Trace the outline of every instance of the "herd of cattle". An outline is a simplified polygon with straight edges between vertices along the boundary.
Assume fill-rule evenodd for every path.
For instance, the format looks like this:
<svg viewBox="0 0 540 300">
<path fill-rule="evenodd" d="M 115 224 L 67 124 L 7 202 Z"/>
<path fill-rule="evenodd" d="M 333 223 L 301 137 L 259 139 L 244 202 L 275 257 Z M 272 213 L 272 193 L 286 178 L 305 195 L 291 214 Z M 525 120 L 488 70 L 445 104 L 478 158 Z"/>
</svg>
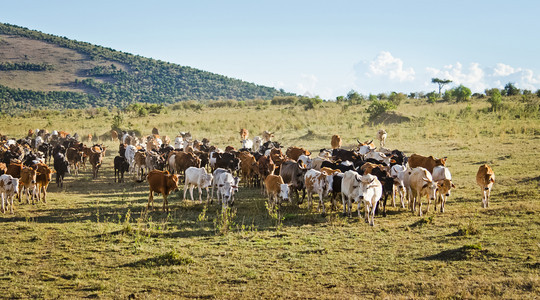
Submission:
<svg viewBox="0 0 540 300">
<path fill-rule="evenodd" d="M 342 149 L 342 138 L 338 134 L 332 137 L 330 149 L 321 149 L 317 155 L 301 147 L 283 148 L 280 143 L 271 140 L 275 135 L 267 131 L 251 140 L 246 129 L 239 131 L 243 147 L 237 150 L 230 146 L 222 150 L 210 144 L 208 139 L 194 140 L 189 132 L 181 132 L 172 142 L 167 136 L 161 137 L 155 127 L 150 135 L 139 139 L 134 133 L 111 131 L 111 139 L 119 141 L 118 155 L 114 158 L 114 182 L 123 182 L 126 171 L 138 182 L 148 181 L 150 191 L 147 208 L 154 203 L 154 193 L 163 194 L 163 211 L 169 211 L 167 196 L 179 187 L 179 182 L 184 181 L 184 201 L 188 190 L 193 201 L 193 189 L 197 187 L 202 202 L 202 189 L 206 190 L 208 201 L 213 202 L 214 194 L 224 210 L 233 205 L 241 180 L 245 186 L 260 187 L 262 193 L 268 196 L 268 202 L 271 207 L 280 207 L 284 201 L 300 205 L 307 198 L 309 210 L 313 205 L 314 194 L 318 195 L 318 210 L 325 214 L 325 197 L 330 199 L 332 209 L 337 208 L 336 198 L 341 194 L 344 215 L 351 216 L 352 202 L 359 204 L 357 210 L 360 218 L 362 203 L 365 211 L 365 221 L 373 226 L 375 212 L 379 210 L 386 216 L 386 201 L 390 197 L 395 208 L 397 199 L 403 208 L 407 207 L 415 214 L 423 215 L 422 198 L 427 198 L 427 212 L 432 201 L 443 213 L 447 198 L 454 187 L 450 171 L 446 166 L 446 158 L 437 158 L 415 154 L 408 157 L 401 151 L 384 148 L 387 132 L 380 129 L 376 136 L 381 146 L 377 149 L 372 141 L 360 143 L 352 150 Z M 13 214 L 13 199 L 17 196 L 20 202 L 25 195 L 27 203 L 46 199 L 47 188 L 52 178 L 52 174 L 56 172 L 56 184 L 62 188 L 65 173 L 77 175 L 80 168 L 86 169 L 86 161 L 90 162 L 95 180 L 107 148 L 97 143 L 87 148 L 76 133 L 73 137 L 62 131 L 30 130 L 25 138 L 16 140 L 0 135 L 0 187 L 3 214 L 8 206 Z M 492 169 L 487 165 L 481 165 L 475 178 L 482 189 L 482 205 L 487 208 L 491 189 L 495 177 Z M 53 157 L 53 170 L 48 166 Z"/>
</svg>

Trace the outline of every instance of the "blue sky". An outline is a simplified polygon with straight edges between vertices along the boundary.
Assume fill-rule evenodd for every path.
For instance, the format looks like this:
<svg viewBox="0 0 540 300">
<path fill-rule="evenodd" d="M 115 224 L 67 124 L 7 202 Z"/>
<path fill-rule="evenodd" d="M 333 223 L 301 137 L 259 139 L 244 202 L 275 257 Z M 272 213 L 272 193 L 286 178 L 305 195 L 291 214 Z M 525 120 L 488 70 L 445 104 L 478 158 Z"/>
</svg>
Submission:
<svg viewBox="0 0 540 300">
<path fill-rule="evenodd" d="M 514 82 L 517 87 L 536 91 L 540 85 L 540 1 L 292 1 L 101 1 L 8 1 L 0 0 L 0 22 L 9 23 L 76 40 L 88 42 L 126 52 L 192 67 L 300 94 L 318 95 L 325 99 L 332 99 L 353 89 L 364 94 L 396 91 L 401 92 L 432 91 L 438 88 L 430 79 L 436 77 L 454 80 L 450 86 L 463 84 L 475 92 L 482 92 L 485 88 L 502 87 L 508 82 Z"/>
</svg>

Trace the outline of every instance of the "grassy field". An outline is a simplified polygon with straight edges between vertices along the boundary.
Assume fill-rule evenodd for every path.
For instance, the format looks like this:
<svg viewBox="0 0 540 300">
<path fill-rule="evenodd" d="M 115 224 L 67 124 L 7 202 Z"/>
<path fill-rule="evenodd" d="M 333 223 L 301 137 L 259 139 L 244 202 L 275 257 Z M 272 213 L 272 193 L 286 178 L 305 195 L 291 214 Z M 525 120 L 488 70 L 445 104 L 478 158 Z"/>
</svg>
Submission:
<svg viewBox="0 0 540 300">
<path fill-rule="evenodd" d="M 170 109 L 166 114 L 143 117 L 124 116 L 122 125 L 149 134 L 154 126 L 173 138 L 179 131 L 189 131 L 199 140 L 206 136 L 216 146 L 240 145 L 238 132 L 241 127 L 249 129 L 252 136 L 264 130 L 275 131 L 276 139 L 286 146 L 301 146 L 313 150 L 330 147 L 330 136 L 340 133 L 346 146 L 355 145 L 355 139 L 372 140 L 380 127 L 388 132 L 387 147 L 413 153 L 447 157 L 456 187 L 443 214 L 431 211 L 420 218 L 403 209 L 390 207 L 387 218 L 376 216 L 374 228 L 355 217 L 341 217 L 341 208 L 323 217 L 316 210 L 308 211 L 307 206 L 284 205 L 280 221 L 270 215 L 258 189 L 241 187 L 233 213 L 224 219 L 218 206 L 181 200 L 182 189 L 170 197 L 171 213 L 145 212 L 148 195 L 146 183 L 113 183 L 112 159 L 116 154 L 117 142 L 104 141 L 109 148 L 99 179 L 93 180 L 89 169 L 78 176 L 67 176 L 63 190 L 51 183 L 47 204 L 18 204 L 14 215 L 0 215 L 3 232 L 0 242 L 0 298 L 122 298 L 139 299 L 174 298 L 321 298 L 344 299 L 382 298 L 481 298 L 532 299 L 540 297 L 540 192 L 540 121 L 524 115 L 485 113 L 487 102 L 478 100 L 471 103 L 426 105 L 410 99 L 399 107 L 399 115 L 388 115 L 387 123 L 374 126 L 366 124 L 365 106 L 344 106 L 328 102 L 309 112 L 297 106 L 258 106 L 239 108 L 204 108 L 199 111 Z M 20 117 L 6 117 L 0 130 L 3 135 L 22 137 L 29 128 L 61 129 L 74 133 L 105 136 L 111 125 L 113 115 L 86 111 L 69 111 L 64 115 L 42 113 Z M 475 182 L 476 171 L 482 163 L 491 164 L 497 176 L 489 208 L 482 210 L 480 189 Z M 156 197 L 157 208 L 163 199 Z"/>
</svg>

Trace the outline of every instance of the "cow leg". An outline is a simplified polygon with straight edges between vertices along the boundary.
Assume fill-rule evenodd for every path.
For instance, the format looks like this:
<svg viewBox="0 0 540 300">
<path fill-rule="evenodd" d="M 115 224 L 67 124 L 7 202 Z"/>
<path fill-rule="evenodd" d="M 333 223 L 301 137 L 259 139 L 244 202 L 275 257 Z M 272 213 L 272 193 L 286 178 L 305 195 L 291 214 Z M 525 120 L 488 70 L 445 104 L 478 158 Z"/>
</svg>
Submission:
<svg viewBox="0 0 540 300">
<path fill-rule="evenodd" d="M 5 196 L 3 192 L 2 192 L 0 196 L 1 196 L 2 204 L 2 213 L 5 213 L 5 200 L 6 200 L 6 203 L 8 199 L 6 199 L 5 198 Z M 7 194 L 6 197 L 7 198 Z"/>
<path fill-rule="evenodd" d="M 154 209 L 153 206 L 153 200 L 154 202 L 153 196 L 153 192 L 151 189 L 148 202 L 147 207 L 147 212 L 149 209 L 150 204 L 152 204 L 152 210 Z"/>
<path fill-rule="evenodd" d="M 427 197 L 427 206 L 426 215 L 428 214 L 430 205 L 431 203 L 431 199 L 428 195 Z"/>
<path fill-rule="evenodd" d="M 163 195 L 164 201 L 163 206 L 163 210 L 164 212 L 168 212 L 169 210 L 167 196 L 164 192 Z"/>
<path fill-rule="evenodd" d="M 446 195 L 441 195 L 441 204 L 440 209 L 441 213 L 444 213 L 444 209 L 445 203 L 447 198 Z"/>
<path fill-rule="evenodd" d="M 325 206 L 323 200 L 323 195 L 321 195 L 323 194 L 319 195 L 320 199 L 319 207 L 319 211 L 320 213 L 320 208 L 322 205 L 323 215 L 326 214 L 325 210 Z"/>
<path fill-rule="evenodd" d="M 199 202 L 202 203 L 202 190 L 199 184 L 198 188 L 199 196 Z"/>
<path fill-rule="evenodd" d="M 183 201 L 187 200 L 186 199 L 186 195 L 188 188 L 188 184 L 186 183 L 184 187 Z"/>
<path fill-rule="evenodd" d="M 194 185 L 192 184 L 190 184 L 189 189 L 190 191 L 191 201 L 194 201 L 193 193 Z"/>
<path fill-rule="evenodd" d="M 7 200 L 6 203 L 10 203 L 10 210 L 11 214 L 14 214 L 14 198 L 13 200 L 14 195 L 13 194 L 9 196 L 6 200 Z M 10 202 L 7 201 L 10 200 Z"/>
</svg>

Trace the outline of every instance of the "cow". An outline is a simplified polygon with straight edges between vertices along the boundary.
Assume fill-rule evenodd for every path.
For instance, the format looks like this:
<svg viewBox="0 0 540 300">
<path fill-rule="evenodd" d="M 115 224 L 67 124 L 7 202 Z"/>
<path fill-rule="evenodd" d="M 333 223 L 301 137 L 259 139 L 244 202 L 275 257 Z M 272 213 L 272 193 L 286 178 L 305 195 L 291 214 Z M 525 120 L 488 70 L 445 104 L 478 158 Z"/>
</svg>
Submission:
<svg viewBox="0 0 540 300">
<path fill-rule="evenodd" d="M 347 171 L 352 170 L 356 171 L 354 165 L 350 164 L 349 165 L 340 163 L 336 163 L 328 161 L 323 161 L 320 169 L 321 170 L 325 168 L 329 168 L 334 170 L 338 170 L 343 173 Z"/>
<path fill-rule="evenodd" d="M 321 170 L 323 161 L 327 161 L 330 162 L 330 160 L 319 156 L 312 159 L 312 161 L 311 168 L 317 170 Z"/>
<path fill-rule="evenodd" d="M 412 154 L 409 158 L 408 161 L 409 167 L 412 169 L 417 167 L 421 167 L 426 169 L 431 173 L 433 172 L 433 168 L 436 166 L 445 166 L 447 158 L 443 158 L 437 159 L 432 156 L 427 157 L 416 154 Z"/>
<path fill-rule="evenodd" d="M 239 170 L 240 168 L 240 161 L 233 153 L 229 153 L 225 152 L 226 153 L 214 153 L 215 156 L 217 156 L 216 161 L 215 167 L 218 168 L 222 168 L 230 170 L 231 172 L 235 172 Z"/>
<path fill-rule="evenodd" d="M 377 133 L 377 139 L 378 139 L 380 143 L 380 147 L 384 147 L 387 136 L 387 132 L 383 129 L 380 129 Z"/>
<path fill-rule="evenodd" d="M 234 205 L 234 194 L 237 192 L 240 179 L 239 177 L 235 177 L 229 172 L 223 172 L 217 175 L 216 182 L 218 190 L 217 197 L 218 203 L 221 195 L 222 207 L 223 212 L 229 207 Z"/>
<path fill-rule="evenodd" d="M 298 162 L 302 162 L 305 168 L 311 169 L 312 167 L 312 163 L 313 161 L 310 156 L 303 154 L 299 156 L 297 160 Z"/>
<path fill-rule="evenodd" d="M 283 177 L 284 183 L 290 184 L 291 189 L 295 194 L 298 204 L 301 204 L 305 198 L 306 194 L 304 176 L 308 169 L 303 168 L 298 162 L 292 161 L 286 161 L 282 163 L 280 168 L 279 175 Z M 302 190 L 303 194 L 302 201 L 300 201 L 298 191 Z"/>
<path fill-rule="evenodd" d="M 448 197 L 450 196 L 451 189 L 455 187 L 454 183 L 453 185 L 451 174 L 448 168 L 443 166 L 436 166 L 433 170 L 432 177 L 435 182 L 437 182 L 438 187 L 437 191 L 437 195 L 434 208 L 437 212 L 437 206 L 440 202 L 440 210 L 442 214 L 444 211 L 444 207 Z"/>
<path fill-rule="evenodd" d="M 0 195 L 2 202 L 2 212 L 5 213 L 6 211 L 6 206 L 10 204 L 10 211 L 13 215 L 14 211 L 13 202 L 13 197 L 19 193 L 19 179 L 3 173 L 0 177 Z"/>
<path fill-rule="evenodd" d="M 378 152 L 374 150 L 372 150 L 365 154 L 364 159 L 373 159 L 379 162 L 381 162 L 387 165 L 388 166 L 390 166 L 391 162 L 392 156 L 388 156 L 381 152 Z"/>
<path fill-rule="evenodd" d="M 202 189 L 206 189 L 207 195 L 207 201 L 209 201 L 210 197 L 209 191 L 209 187 L 212 183 L 213 175 L 207 173 L 205 168 L 190 167 L 185 170 L 185 179 L 184 196 L 183 198 L 185 202 L 188 186 L 190 191 L 191 200 L 194 201 L 193 194 L 193 189 L 195 186 L 198 188 L 199 196 L 199 202 L 202 202 Z"/>
<path fill-rule="evenodd" d="M 376 148 L 371 139 L 371 141 L 367 141 L 363 143 L 361 142 L 357 139 L 357 143 L 358 143 L 357 147 L 358 155 L 363 156 Z"/>
<path fill-rule="evenodd" d="M 242 147 L 241 151 L 243 149 L 247 151 L 251 151 L 253 147 L 253 141 L 249 139 L 245 139 L 241 140 Z"/>
<path fill-rule="evenodd" d="M 93 175 L 93 179 L 97 179 L 98 175 L 99 168 L 100 168 L 102 164 L 102 160 L 105 152 L 105 150 L 103 149 L 99 151 L 94 151 L 94 149 L 91 149 L 91 152 L 89 158 L 90 163 L 92 166 Z"/>
<path fill-rule="evenodd" d="M 263 131 L 262 136 L 263 143 L 265 143 L 270 142 L 273 137 L 274 137 L 274 133 L 267 131 Z"/>
<path fill-rule="evenodd" d="M 252 151 L 257 152 L 259 151 L 262 145 L 262 141 L 261 137 L 257 136 L 255 136 L 253 140 L 253 146 Z"/>
<path fill-rule="evenodd" d="M 246 129 L 243 128 L 240 130 L 240 134 L 241 140 L 245 140 L 248 139 L 249 135 L 249 131 Z"/>
<path fill-rule="evenodd" d="M 428 200 L 428 204 L 426 214 L 429 210 L 429 206 L 432 200 L 435 200 L 437 187 L 437 183 L 433 181 L 431 174 L 426 168 L 418 167 L 411 170 L 409 175 L 410 187 L 410 200 L 409 205 L 411 209 L 414 216 L 416 211 L 416 206 L 420 207 L 419 208 L 419 216 L 423 216 L 422 207 L 422 197 L 426 196 Z"/>
<path fill-rule="evenodd" d="M 476 176 L 476 183 L 480 186 L 482 194 L 482 207 L 486 209 L 489 205 L 489 199 L 491 190 L 495 181 L 495 175 L 492 169 L 489 165 L 485 164 L 480 166 Z"/>
<path fill-rule="evenodd" d="M 383 192 L 383 188 L 381 183 L 376 176 L 370 174 L 366 174 L 361 177 L 362 184 L 361 187 L 362 192 L 360 198 L 363 202 L 365 207 L 365 221 L 374 227 L 374 218 L 375 210 Z M 360 210 L 358 206 L 358 213 L 360 218 Z"/>
<path fill-rule="evenodd" d="M 286 159 L 281 150 L 279 149 L 281 148 L 271 148 L 270 151 L 269 155 L 272 160 L 276 166 L 277 169 L 279 169 L 282 164 Z"/>
<path fill-rule="evenodd" d="M 19 181 L 20 189 L 19 198 L 21 201 L 23 192 L 26 196 L 27 203 L 30 203 L 30 198 L 34 204 L 34 199 L 37 198 L 36 189 L 36 180 L 37 172 L 35 168 L 31 167 L 24 167 L 21 172 L 21 176 Z"/>
<path fill-rule="evenodd" d="M 331 145 L 332 149 L 336 149 L 341 148 L 342 144 L 342 140 L 340 136 L 338 135 L 333 135 L 331 139 Z"/>
<path fill-rule="evenodd" d="M 151 171 L 155 169 L 163 170 L 165 165 L 165 163 L 162 157 L 157 153 L 153 151 L 146 151 L 146 156 L 145 161 L 146 167 L 148 171 Z"/>
<path fill-rule="evenodd" d="M 118 133 L 117 131 L 113 129 L 113 130 L 110 131 L 111 139 L 111 141 L 117 141 L 118 139 Z"/>
<path fill-rule="evenodd" d="M 162 194 L 164 200 L 163 205 L 163 211 L 169 211 L 168 202 L 167 198 L 170 192 L 178 188 L 178 176 L 174 174 L 171 174 L 167 171 L 154 170 L 149 172 L 146 178 L 149 184 L 149 198 L 147 206 L 147 211 L 152 203 L 152 211 L 154 208 L 153 204 L 154 202 L 154 192 Z"/>
<path fill-rule="evenodd" d="M 52 178 L 52 174 L 56 172 L 55 171 L 50 169 L 46 164 L 40 163 L 36 165 L 37 169 L 36 181 L 37 185 L 37 190 L 38 200 L 43 199 L 43 202 L 46 203 L 47 189 L 50 182 Z"/>
<path fill-rule="evenodd" d="M 179 174 L 184 173 L 185 170 L 190 167 L 195 167 L 199 168 L 200 166 L 200 159 L 193 153 L 184 152 L 178 151 L 180 152 L 175 152 L 175 160 L 174 164 L 175 166 L 174 168 Z"/>
<path fill-rule="evenodd" d="M 177 136 L 176 135 L 174 142 L 174 146 L 175 150 L 182 150 L 184 146 L 183 146 L 184 144 L 183 143 L 184 141 L 181 135 Z"/>
<path fill-rule="evenodd" d="M 54 162 L 54 168 L 56 172 L 56 179 L 57 187 L 63 187 L 63 183 L 65 175 L 65 174 L 70 172 L 69 167 L 69 163 L 65 157 L 63 153 L 59 152 L 58 152 L 53 155 Z"/>
<path fill-rule="evenodd" d="M 361 188 L 362 180 L 361 182 L 362 177 L 355 171 L 350 170 L 343 173 L 343 176 L 341 184 L 341 189 L 343 208 L 343 214 L 344 216 L 348 215 L 350 218 L 351 214 L 352 202 L 359 202 L 362 191 Z"/>
<path fill-rule="evenodd" d="M 137 151 L 134 156 L 134 168 L 136 169 L 137 173 L 137 180 L 140 180 L 141 182 L 144 177 L 145 171 L 145 169 L 148 174 L 148 170 L 146 164 L 146 154 L 145 152 L 141 150 L 142 151 Z"/>
<path fill-rule="evenodd" d="M 394 185 L 392 197 L 392 204 L 395 208 L 395 200 L 398 195 L 403 209 L 405 207 L 405 202 L 406 190 L 404 180 L 405 174 L 407 173 L 407 169 L 402 165 L 393 165 L 390 170 L 390 175 L 394 180 Z"/>
<path fill-rule="evenodd" d="M 18 163 L 12 162 L 7 167 L 6 174 L 10 175 L 15 178 L 20 178 L 21 176 L 21 172 L 23 168 L 23 164 L 22 163 Z"/>
<path fill-rule="evenodd" d="M 308 209 L 311 209 L 312 201 L 312 195 L 315 193 L 319 195 L 319 200 L 318 211 L 320 212 L 322 206 L 323 215 L 326 213 L 323 198 L 327 196 L 330 191 L 332 191 L 333 176 L 326 173 L 315 170 L 308 170 L 304 176 L 305 185 L 308 198 Z"/>
<path fill-rule="evenodd" d="M 310 156 L 311 154 L 309 151 L 303 148 L 299 147 L 289 147 L 286 151 L 285 155 L 290 159 L 296 161 L 297 161 L 300 156 L 303 155 Z"/>
<path fill-rule="evenodd" d="M 327 174 L 331 175 L 339 173 L 342 173 L 339 170 L 330 168 L 328 167 L 324 167 L 317 171 L 325 172 Z"/>
<path fill-rule="evenodd" d="M 344 174 L 340 172 L 336 172 L 332 174 L 331 174 L 333 178 L 332 181 L 332 187 L 331 192 L 332 190 L 331 203 L 331 210 L 333 210 L 337 207 L 336 200 L 337 196 L 341 193 L 341 187 Z"/>
<path fill-rule="evenodd" d="M 265 181 L 266 177 L 274 174 L 274 171 L 276 167 L 274 163 L 270 157 L 266 156 L 262 156 L 258 159 L 257 164 L 259 169 L 258 172 L 260 179 L 262 192 L 264 192 L 265 186 L 266 188 Z"/>
<path fill-rule="evenodd" d="M 278 175 L 271 174 L 265 178 L 264 183 L 269 198 L 268 202 L 273 210 L 277 203 L 278 209 L 283 201 L 287 201 L 292 202 L 289 196 L 289 185 L 285 184 L 282 177 Z"/>
<path fill-rule="evenodd" d="M 115 182 L 119 182 L 119 183 L 124 181 L 124 173 L 129 170 L 129 164 L 126 158 L 122 156 L 116 156 L 114 159 L 114 170 Z"/>
<path fill-rule="evenodd" d="M 83 153 L 77 148 L 73 147 L 69 147 L 66 152 L 66 157 L 70 165 L 70 169 L 74 170 L 74 175 L 78 175 L 79 169 L 80 164 L 83 162 Z"/>
<path fill-rule="evenodd" d="M 247 152 L 240 152 L 243 153 L 243 154 L 240 161 L 240 167 L 242 175 L 246 183 L 246 187 L 250 185 L 250 182 L 254 187 L 256 183 L 255 181 L 256 177 L 256 176 L 259 172 L 258 166 L 255 157 Z"/>
<path fill-rule="evenodd" d="M 337 148 L 332 150 L 332 159 L 335 161 L 347 161 L 345 160 L 351 161 L 355 161 L 359 159 L 360 159 L 360 155 L 354 151 L 342 149 Z"/>
</svg>

